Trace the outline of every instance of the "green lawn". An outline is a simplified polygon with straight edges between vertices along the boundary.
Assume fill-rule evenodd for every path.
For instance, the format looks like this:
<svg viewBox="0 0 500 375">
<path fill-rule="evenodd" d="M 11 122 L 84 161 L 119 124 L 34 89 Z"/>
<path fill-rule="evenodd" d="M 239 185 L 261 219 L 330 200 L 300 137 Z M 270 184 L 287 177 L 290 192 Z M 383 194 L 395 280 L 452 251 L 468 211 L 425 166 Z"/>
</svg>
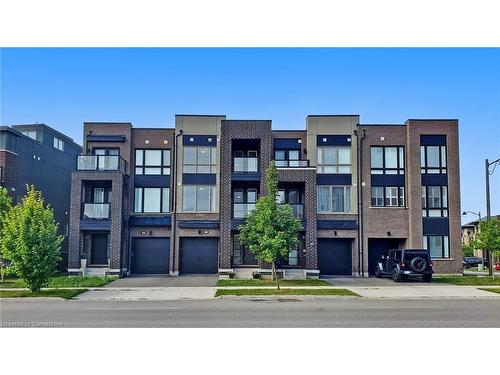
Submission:
<svg viewBox="0 0 500 375">
<path fill-rule="evenodd" d="M 11 298 L 34 297 L 58 297 L 66 299 L 71 299 L 80 294 L 87 291 L 87 289 L 52 289 L 50 290 L 43 290 L 39 292 L 32 292 L 28 290 L 0 290 L 0 298 Z"/>
<path fill-rule="evenodd" d="M 60 276 L 57 276 L 50 279 L 49 284 L 46 286 L 49 288 L 58 288 L 65 287 L 63 288 L 80 287 L 101 287 L 118 278 L 117 276 L 99 277 Z M 27 287 L 25 282 L 17 278 L 13 279 L 4 279 L 5 283 L 0 283 L 0 288 L 25 288 Z"/>
<path fill-rule="evenodd" d="M 500 294 L 500 288 L 480 288 L 478 289 L 486 291 Z"/>
<path fill-rule="evenodd" d="M 279 289 L 281 290 L 273 289 L 256 289 L 247 288 L 243 289 L 218 289 L 215 295 L 216 297 L 221 296 L 225 296 L 229 295 L 234 296 L 249 296 L 272 295 L 318 295 L 322 296 L 326 295 L 337 296 L 355 296 L 359 297 L 359 295 L 347 289 Z"/>
<path fill-rule="evenodd" d="M 497 285 L 500 286 L 500 278 L 496 277 L 494 280 L 490 277 L 465 276 L 457 276 L 441 277 L 435 276 L 437 277 L 433 277 L 433 281 L 436 282 L 448 283 L 458 285 L 482 285 L 489 286 L 489 285 L 493 286 Z"/>
<path fill-rule="evenodd" d="M 240 280 L 225 279 L 217 281 L 217 286 L 275 286 L 275 281 L 267 279 L 252 279 L 246 280 L 242 279 Z M 331 286 L 333 285 L 323 280 L 315 279 L 308 279 L 306 280 L 279 280 L 280 286 Z"/>
</svg>

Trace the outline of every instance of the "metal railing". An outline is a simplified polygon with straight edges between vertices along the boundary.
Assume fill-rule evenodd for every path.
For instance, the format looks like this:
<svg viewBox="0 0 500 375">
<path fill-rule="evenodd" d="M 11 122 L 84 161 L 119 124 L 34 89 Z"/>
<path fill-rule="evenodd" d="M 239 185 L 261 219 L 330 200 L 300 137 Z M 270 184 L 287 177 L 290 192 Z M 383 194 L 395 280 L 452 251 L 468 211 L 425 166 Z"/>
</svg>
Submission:
<svg viewBox="0 0 500 375">
<path fill-rule="evenodd" d="M 275 166 L 279 168 L 291 168 L 304 167 L 308 167 L 310 162 L 307 158 L 306 160 L 275 160 Z"/>
<path fill-rule="evenodd" d="M 120 171 L 125 172 L 125 162 L 120 156 L 116 155 L 77 155 L 77 170 L 82 171 Z"/>
<path fill-rule="evenodd" d="M 254 173 L 258 172 L 258 158 L 254 157 L 237 157 L 233 158 L 233 171 L 239 173 Z"/>
<path fill-rule="evenodd" d="M 98 219 L 96 220 L 109 219 L 110 217 L 110 203 L 82 203 L 83 217 L 85 219 Z"/>
<path fill-rule="evenodd" d="M 247 216 L 254 208 L 255 210 L 255 203 L 234 203 L 233 206 L 233 217 L 236 218 L 243 218 Z"/>
</svg>

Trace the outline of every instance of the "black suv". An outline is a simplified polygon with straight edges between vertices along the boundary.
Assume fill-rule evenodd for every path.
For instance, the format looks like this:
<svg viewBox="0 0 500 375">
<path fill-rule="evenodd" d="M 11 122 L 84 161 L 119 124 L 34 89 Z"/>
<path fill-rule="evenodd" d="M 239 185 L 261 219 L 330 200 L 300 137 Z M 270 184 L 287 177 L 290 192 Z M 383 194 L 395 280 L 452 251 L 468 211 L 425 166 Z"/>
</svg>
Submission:
<svg viewBox="0 0 500 375">
<path fill-rule="evenodd" d="M 467 269 L 471 268 L 472 267 L 476 267 L 480 264 L 483 264 L 483 259 L 480 257 L 465 257 L 463 260 L 463 267 Z M 487 260 L 484 262 L 484 266 L 487 267 L 488 267 L 488 262 Z"/>
<path fill-rule="evenodd" d="M 377 264 L 374 271 L 376 277 L 379 278 L 390 275 L 395 282 L 397 282 L 408 279 L 408 277 L 422 277 L 422 281 L 427 282 L 431 281 L 433 272 L 432 269 L 432 264 L 429 250 L 421 249 L 394 249 L 388 251 L 387 255 L 382 255 L 381 259 Z"/>
</svg>

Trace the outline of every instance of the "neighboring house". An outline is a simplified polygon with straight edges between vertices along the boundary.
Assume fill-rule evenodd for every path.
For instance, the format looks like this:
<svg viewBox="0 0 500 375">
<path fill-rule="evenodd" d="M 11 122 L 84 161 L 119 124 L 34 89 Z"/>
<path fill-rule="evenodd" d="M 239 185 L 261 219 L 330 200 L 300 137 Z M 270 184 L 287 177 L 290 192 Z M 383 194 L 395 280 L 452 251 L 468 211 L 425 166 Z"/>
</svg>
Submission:
<svg viewBox="0 0 500 375">
<path fill-rule="evenodd" d="M 44 124 L 0 126 L 0 186 L 4 186 L 8 191 L 14 203 L 18 203 L 26 192 L 26 184 L 33 184 L 37 190 L 42 192 L 44 200 L 53 207 L 55 219 L 59 224 L 60 232 L 65 238 L 62 247 L 62 260 L 60 270 L 65 272 L 67 264 L 69 221 L 69 210 L 71 183 L 71 174 L 75 169 L 75 158 L 82 152 L 82 148 L 70 138 L 50 127 Z"/>
<path fill-rule="evenodd" d="M 467 245 L 470 241 L 474 240 L 479 232 L 479 220 L 476 220 L 462 225 L 462 244 Z M 474 255 L 478 257 L 483 257 L 483 250 L 474 250 Z M 500 220 L 500 215 L 495 215 L 491 217 Z M 496 256 L 494 260 L 496 261 L 500 261 L 500 257 Z M 482 218 L 481 217 L 481 221 L 486 221 L 486 217 Z"/>
<path fill-rule="evenodd" d="M 303 220 L 300 246 L 279 262 L 279 268 L 289 277 L 315 277 L 319 275 L 369 275 L 381 255 L 390 248 L 430 248 L 436 273 L 462 273 L 458 138 L 458 120 L 412 120 L 396 125 L 360 124 L 359 115 L 307 116 L 305 130 L 272 130 L 271 120 L 228 120 L 225 116 L 175 115 L 175 128 L 167 129 L 133 128 L 131 123 L 84 123 L 84 155 L 77 157 L 77 168 L 72 177 L 69 261 L 69 271 L 76 274 L 227 274 L 233 270 L 239 277 L 251 277 L 252 272 L 267 269 L 238 241 L 238 227 L 253 208 L 259 195 L 265 193 L 264 172 L 272 159 L 278 168 L 279 202 L 290 204 L 295 214 Z"/>
</svg>

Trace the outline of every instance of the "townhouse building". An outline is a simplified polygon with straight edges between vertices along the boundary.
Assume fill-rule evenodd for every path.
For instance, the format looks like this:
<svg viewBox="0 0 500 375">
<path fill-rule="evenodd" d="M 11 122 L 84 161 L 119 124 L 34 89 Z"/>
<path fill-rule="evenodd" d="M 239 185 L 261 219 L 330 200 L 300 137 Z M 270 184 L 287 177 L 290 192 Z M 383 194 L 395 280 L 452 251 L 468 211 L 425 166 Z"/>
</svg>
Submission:
<svg viewBox="0 0 500 375">
<path fill-rule="evenodd" d="M 271 120 L 231 120 L 222 115 L 175 115 L 175 128 L 165 129 L 134 128 L 131 123 L 84 123 L 84 154 L 77 157 L 77 170 L 72 174 L 68 270 L 75 274 L 170 274 L 218 274 L 222 277 L 234 272 L 237 277 L 251 277 L 253 272 L 269 273 L 268 265 L 258 262 L 239 240 L 238 227 L 254 207 L 259 195 L 266 193 L 264 171 L 272 160 L 278 169 L 279 191 L 277 202 L 290 205 L 303 224 L 299 246 L 277 263 L 284 277 L 317 277 L 321 275 L 370 276 L 380 255 L 391 248 L 430 248 L 436 273 L 461 273 L 460 202 L 457 120 L 410 120 L 398 125 L 362 124 L 358 115 L 311 115 L 306 117 L 306 130 L 273 130 Z"/>
<path fill-rule="evenodd" d="M 75 157 L 82 153 L 82 148 L 69 137 L 44 124 L 27 124 L 24 125 L 0 126 L 0 185 L 6 188 L 14 203 L 19 203 L 26 192 L 26 184 L 33 184 L 37 190 L 42 192 L 45 203 L 50 204 L 54 211 L 54 218 L 59 224 L 59 231 L 64 237 L 61 251 L 62 259 L 59 269 L 65 272 L 68 259 L 69 210 L 71 187 L 71 175 L 75 168 Z"/>
</svg>

